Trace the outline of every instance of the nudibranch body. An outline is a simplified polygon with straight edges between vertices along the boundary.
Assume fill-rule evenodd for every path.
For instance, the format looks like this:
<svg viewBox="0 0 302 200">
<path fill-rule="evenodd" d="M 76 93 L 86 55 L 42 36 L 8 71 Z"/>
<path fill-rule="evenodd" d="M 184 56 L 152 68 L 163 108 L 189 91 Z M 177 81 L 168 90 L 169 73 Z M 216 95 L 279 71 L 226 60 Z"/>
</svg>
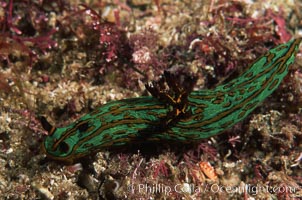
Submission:
<svg viewBox="0 0 302 200">
<path fill-rule="evenodd" d="M 205 90 L 193 91 L 188 93 L 174 84 L 170 83 L 170 85 L 174 91 L 174 95 L 166 94 L 149 85 L 147 88 L 153 96 L 133 98 L 110 102 L 87 114 L 65 127 L 57 128 L 50 125 L 45 118 L 42 118 L 42 125 L 49 133 L 43 142 L 42 146 L 48 157 L 52 159 L 71 163 L 82 157 L 107 147 L 124 145 L 131 142 L 169 140 L 186 142 L 199 140 L 213 136 L 224 131 L 243 119 L 250 113 L 267 97 L 277 88 L 288 72 L 289 66 L 293 63 L 302 38 L 289 41 L 288 43 L 282 44 L 272 49 L 249 66 L 243 74 L 226 84 L 220 85 L 212 90 Z M 170 75 L 166 74 L 166 80 L 172 79 Z"/>
</svg>

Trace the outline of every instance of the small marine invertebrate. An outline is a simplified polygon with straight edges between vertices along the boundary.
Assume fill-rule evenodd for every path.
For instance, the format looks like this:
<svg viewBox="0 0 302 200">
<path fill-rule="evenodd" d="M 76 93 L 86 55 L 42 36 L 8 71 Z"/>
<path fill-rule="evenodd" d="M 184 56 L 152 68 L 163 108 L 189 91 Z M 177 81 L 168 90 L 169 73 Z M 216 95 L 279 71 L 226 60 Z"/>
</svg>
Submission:
<svg viewBox="0 0 302 200">
<path fill-rule="evenodd" d="M 218 177 L 217 174 L 216 174 L 214 169 L 209 162 L 205 162 L 203 161 L 199 163 L 199 166 L 201 170 L 210 180 L 215 181 L 219 178 Z"/>
<path fill-rule="evenodd" d="M 82 117 L 75 122 L 65 127 L 57 128 L 49 124 L 44 117 L 41 118 L 42 126 L 50 133 L 45 139 L 42 146 L 48 157 L 61 161 L 72 162 L 84 156 L 101 149 L 107 147 L 124 145 L 130 142 L 136 142 L 140 140 L 157 141 L 161 140 L 194 141 L 213 136 L 229 128 L 247 116 L 261 102 L 276 89 L 285 75 L 287 74 L 289 66 L 294 62 L 295 55 L 302 39 L 300 38 L 278 46 L 268 52 L 253 63 L 242 75 L 226 84 L 218 86 L 213 90 L 203 90 L 190 92 L 191 84 L 187 84 L 187 91 L 171 79 L 169 75 L 165 73 L 167 84 L 172 90 L 167 92 L 161 91 L 160 81 L 157 89 L 152 85 L 147 87 L 154 97 L 142 97 L 109 102 L 96 110 Z"/>
</svg>

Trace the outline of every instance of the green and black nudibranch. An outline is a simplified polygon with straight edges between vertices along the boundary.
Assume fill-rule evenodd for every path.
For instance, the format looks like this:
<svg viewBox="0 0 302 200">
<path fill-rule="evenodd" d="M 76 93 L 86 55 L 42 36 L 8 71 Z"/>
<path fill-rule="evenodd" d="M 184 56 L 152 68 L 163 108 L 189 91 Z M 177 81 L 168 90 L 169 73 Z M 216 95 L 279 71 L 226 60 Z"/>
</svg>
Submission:
<svg viewBox="0 0 302 200">
<path fill-rule="evenodd" d="M 59 128 L 54 127 L 49 124 L 43 116 L 41 119 L 42 126 L 50 133 L 46 137 L 42 145 L 47 157 L 52 159 L 71 163 L 80 158 L 107 147 L 124 145 L 131 142 L 146 141 L 171 140 L 178 141 L 194 141 L 213 136 L 229 128 L 246 117 L 250 113 L 267 97 L 278 87 L 284 77 L 287 75 L 289 66 L 293 63 L 302 38 L 299 38 L 280 45 L 272 49 L 249 66 L 246 71 L 237 78 L 226 84 L 220 85 L 212 90 L 207 90 L 191 91 L 194 85 L 190 84 L 184 88 L 180 87 L 172 81 L 173 77 L 169 73 L 165 73 L 165 80 L 172 92 L 161 91 L 161 83 L 154 83 L 146 87 L 153 96 L 149 96 L 113 101 L 103 105 L 94 111 L 83 116 L 73 123 L 65 127 Z"/>
</svg>

